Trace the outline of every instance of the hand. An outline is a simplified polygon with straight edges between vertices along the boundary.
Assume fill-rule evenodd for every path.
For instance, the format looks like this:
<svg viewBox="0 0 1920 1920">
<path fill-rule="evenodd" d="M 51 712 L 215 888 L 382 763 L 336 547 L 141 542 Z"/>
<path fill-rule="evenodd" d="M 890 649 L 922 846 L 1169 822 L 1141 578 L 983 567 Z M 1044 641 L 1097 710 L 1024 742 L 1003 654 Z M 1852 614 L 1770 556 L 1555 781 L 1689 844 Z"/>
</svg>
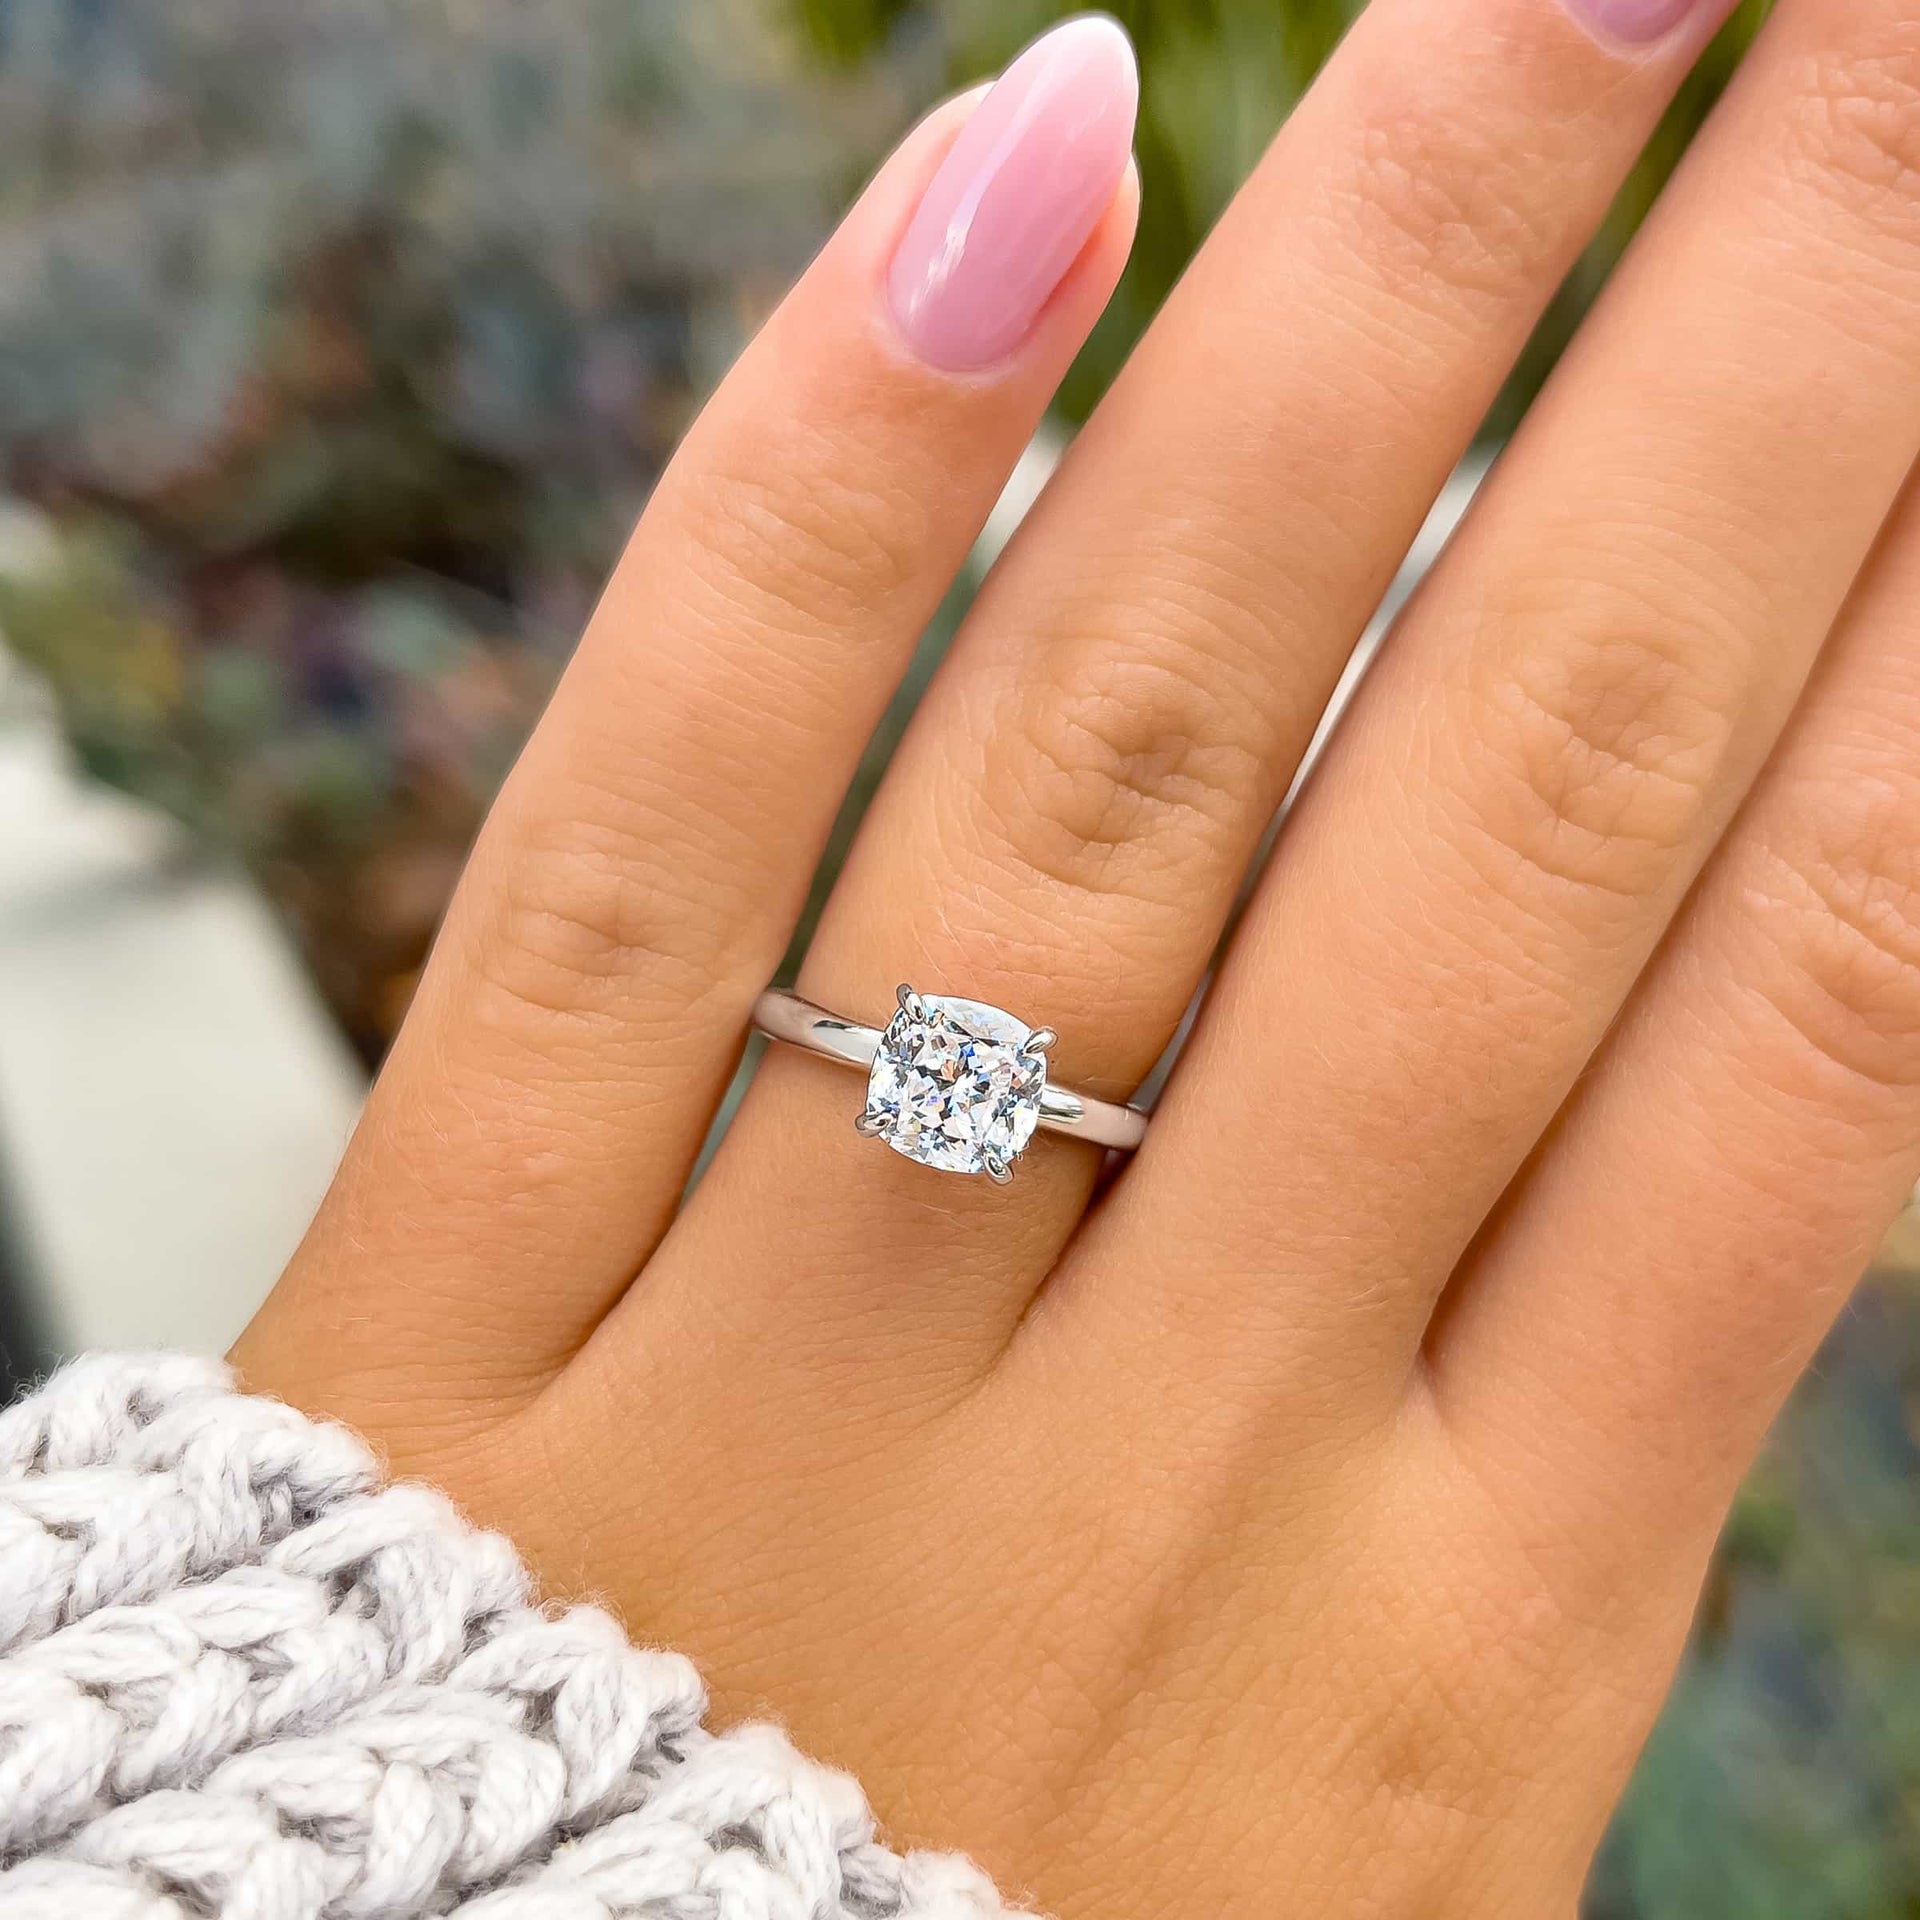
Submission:
<svg viewBox="0 0 1920 1920">
<path fill-rule="evenodd" d="M 1089 1150 L 1042 1136 L 1008 1188 L 924 1169 L 855 1134 L 856 1078 L 776 1048 L 692 1198 L 681 1194 L 866 737 L 997 490 L 1118 272 L 1131 224 L 1130 71 L 1111 27 L 1078 25 L 913 134 L 718 393 L 650 505 L 562 688 L 491 817 L 406 1027 L 318 1221 L 237 1354 L 252 1383 L 351 1421 L 515 1539 L 555 1589 L 607 1596 L 636 1633 L 695 1653 L 727 1711 L 772 1710 L 820 1755 L 856 1769 L 897 1837 L 966 1847 L 1008 1887 L 1065 1916 L 1564 1913 L 1675 1661 L 1718 1521 L 1771 1415 L 1920 1166 L 1920 501 L 1899 498 L 1920 445 L 1920 23 L 1906 0 L 1783 0 L 1741 77 L 1397 632 L 1285 828 L 1138 1156 L 1099 1197 Z M 1613 41 L 1549 0 L 1376 0 L 1246 186 L 979 597 L 857 837 L 799 981 L 812 999 L 878 1021 L 902 978 L 1055 1025 L 1061 1079 L 1124 1097 L 1169 1041 L 1341 665 L 1434 494 L 1714 20 L 1673 0 L 1609 0 Z"/>
</svg>

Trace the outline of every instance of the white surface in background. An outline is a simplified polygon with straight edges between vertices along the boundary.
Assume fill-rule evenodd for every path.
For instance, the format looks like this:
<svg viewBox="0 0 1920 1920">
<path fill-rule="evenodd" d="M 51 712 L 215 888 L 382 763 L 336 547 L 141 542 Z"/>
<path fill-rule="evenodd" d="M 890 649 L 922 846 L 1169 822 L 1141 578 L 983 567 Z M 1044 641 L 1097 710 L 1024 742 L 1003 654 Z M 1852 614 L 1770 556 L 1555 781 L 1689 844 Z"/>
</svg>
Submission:
<svg viewBox="0 0 1920 1920">
<path fill-rule="evenodd" d="M 1067 435 L 1052 421 L 1044 421 L 1027 444 L 989 514 L 971 556 L 971 565 L 982 576 L 1000 555 L 1055 472 L 1069 444 Z"/>
<path fill-rule="evenodd" d="M 286 1260 L 329 1177 L 364 1092 L 358 1067 L 317 1003 L 281 929 L 246 883 L 186 866 L 175 834 L 143 809 L 74 776 L 50 717 L 23 677 L 0 656 L 0 1147 L 11 1213 L 24 1241 L 34 1317 L 60 1348 L 162 1344 L 216 1353 L 231 1341 Z"/>
<path fill-rule="evenodd" d="M 1442 488 L 1386 594 L 1349 659 L 1294 778 L 1288 805 L 1317 761 L 1332 732 L 1389 633 L 1393 623 L 1457 529 L 1492 464 L 1493 454 L 1476 448 L 1467 453 Z"/>
</svg>

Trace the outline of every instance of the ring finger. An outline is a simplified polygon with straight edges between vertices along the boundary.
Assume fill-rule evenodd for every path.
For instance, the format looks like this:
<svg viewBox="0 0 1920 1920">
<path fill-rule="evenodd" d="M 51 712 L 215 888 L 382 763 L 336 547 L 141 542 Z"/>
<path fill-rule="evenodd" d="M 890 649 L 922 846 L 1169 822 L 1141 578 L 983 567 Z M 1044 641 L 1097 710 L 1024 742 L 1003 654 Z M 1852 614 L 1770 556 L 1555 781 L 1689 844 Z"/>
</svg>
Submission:
<svg viewBox="0 0 1920 1920">
<path fill-rule="evenodd" d="M 809 955 L 801 987 L 825 1005 L 866 1020 L 884 1015 L 897 980 L 988 1000 L 1057 1030 L 1060 1077 L 1106 1095 L 1127 1094 L 1166 1043 L 1214 945 L 1243 872 L 1358 632 L 1532 327 L 1722 7 L 1695 8 L 1692 23 L 1630 58 L 1594 40 L 1549 0 L 1376 0 L 1256 171 L 987 585 L 871 810 Z M 692 1298 L 724 1253 L 762 1315 L 842 1304 L 953 1317 L 968 1355 L 994 1350 L 1080 1213 L 1096 1169 L 1090 1152 L 1053 1141 L 1029 1154 L 1010 1193 L 928 1172 L 854 1138 L 858 1095 L 831 1066 L 779 1052 L 764 1065 L 722 1152 L 629 1309 L 665 1312 L 676 1273 Z"/>
</svg>

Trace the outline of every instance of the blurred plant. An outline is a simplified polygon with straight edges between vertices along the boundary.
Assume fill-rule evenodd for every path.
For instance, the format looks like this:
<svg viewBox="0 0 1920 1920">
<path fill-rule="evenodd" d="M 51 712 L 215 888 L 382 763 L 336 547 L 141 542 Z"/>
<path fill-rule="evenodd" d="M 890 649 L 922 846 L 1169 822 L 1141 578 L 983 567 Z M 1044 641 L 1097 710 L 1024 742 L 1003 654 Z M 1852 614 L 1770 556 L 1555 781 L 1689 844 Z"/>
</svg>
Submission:
<svg viewBox="0 0 1920 1920">
<path fill-rule="evenodd" d="M 85 765 L 178 814 L 204 845 L 249 862 L 301 933 L 323 988 L 371 1060 L 382 1049 L 472 829 L 584 619 L 626 528 L 702 391 L 825 228 L 846 182 L 932 81 L 910 61 L 829 77 L 755 0 L 353 0 L 318 8 L 281 0 L 0 0 L 0 487 L 51 521 L 54 560 L 0 575 L 0 632 L 50 681 Z"/>
</svg>

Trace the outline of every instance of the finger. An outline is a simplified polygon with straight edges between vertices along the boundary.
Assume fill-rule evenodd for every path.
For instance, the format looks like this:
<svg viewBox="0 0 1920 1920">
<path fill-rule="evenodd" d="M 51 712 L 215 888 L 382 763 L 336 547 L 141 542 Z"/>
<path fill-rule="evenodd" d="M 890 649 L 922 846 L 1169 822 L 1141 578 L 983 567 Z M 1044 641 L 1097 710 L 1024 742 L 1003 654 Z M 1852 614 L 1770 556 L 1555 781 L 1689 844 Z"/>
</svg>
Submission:
<svg viewBox="0 0 1920 1920">
<path fill-rule="evenodd" d="M 1132 229 L 1129 147 L 1135 85 L 1130 49 L 1113 23 L 1081 19 L 1036 44 L 991 95 L 938 113 L 888 166 L 719 391 L 662 480 L 557 695 L 491 815 L 412 1011 L 320 1218 L 242 1354 L 261 1357 L 285 1327 L 300 1329 L 299 1365 L 377 1376 L 394 1364 L 417 1380 L 423 1347 L 463 1380 L 536 1381 L 570 1351 L 625 1284 L 669 1217 L 740 1047 L 748 1006 L 781 955 L 852 769 L 905 661 L 1118 274 Z M 889 283 L 888 259 L 932 207 L 950 245 L 940 285 Z M 312 1355 L 313 1329 L 328 1328 L 325 1361 Z M 972 190 L 955 211 L 954 170 Z"/>
<path fill-rule="evenodd" d="M 1920 488 L 1910 488 L 1781 748 L 1486 1251 L 1460 1278 L 1434 1345 L 1434 1382 L 1456 1440 L 1522 1514 L 1556 1509 L 1558 1528 L 1614 1571 L 1628 1565 L 1691 1589 L 1745 1463 L 1920 1171 Z"/>
<path fill-rule="evenodd" d="M 1136 1293 L 1139 1339 L 1155 1341 L 1173 1322 L 1195 1383 L 1229 1353 L 1282 1393 L 1311 1382 L 1359 1419 L 1397 1403 L 1435 1296 L 1587 1061 L 1758 766 L 1920 446 L 1920 176 L 1902 165 L 1920 102 L 1910 23 L 1888 0 L 1784 8 L 1401 627 L 1284 835 L 1138 1169 L 1087 1254 L 1150 1233 L 1159 1279 Z"/>
<path fill-rule="evenodd" d="M 1129 1091 L 1166 1042 L 1218 935 L 1238 883 L 1344 660 L 1423 515 L 1711 22 L 1705 14 L 1647 57 L 1622 60 L 1539 0 L 1385 0 L 1369 9 L 1221 224 L 991 579 L 892 767 L 808 954 L 803 989 L 863 1019 L 885 1015 L 897 980 L 983 999 L 1056 1029 L 1059 1078 L 1111 1096 Z M 725 1244 L 765 1274 L 766 1310 L 816 1313 L 826 1297 L 951 1325 L 969 1360 L 997 1348 L 1082 1209 L 1095 1168 L 1086 1150 L 1042 1138 L 1007 1193 L 933 1174 L 850 1134 L 859 1089 L 809 1058 L 771 1056 L 664 1258 L 691 1291 Z M 777 1190 L 761 1246 L 742 1200 Z"/>
</svg>

